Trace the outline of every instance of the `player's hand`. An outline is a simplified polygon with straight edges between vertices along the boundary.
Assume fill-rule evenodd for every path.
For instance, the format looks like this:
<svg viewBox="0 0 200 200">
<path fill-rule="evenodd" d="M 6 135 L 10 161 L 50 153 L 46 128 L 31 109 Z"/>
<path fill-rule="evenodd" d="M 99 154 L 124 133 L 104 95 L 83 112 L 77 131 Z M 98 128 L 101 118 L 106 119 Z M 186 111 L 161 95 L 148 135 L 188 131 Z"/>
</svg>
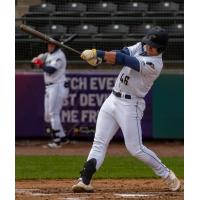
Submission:
<svg viewBox="0 0 200 200">
<path fill-rule="evenodd" d="M 40 58 L 36 57 L 32 59 L 31 64 L 35 66 L 34 67 L 38 68 L 42 68 L 44 64 L 44 63 Z"/>
<path fill-rule="evenodd" d="M 97 65 L 101 64 L 102 60 L 101 58 L 93 58 L 85 61 L 89 62 L 87 63 L 93 66 L 97 66 Z"/>
<path fill-rule="evenodd" d="M 90 65 L 95 66 L 96 66 L 102 63 L 102 59 L 97 57 L 96 49 L 91 49 L 93 50 L 84 50 L 81 55 L 81 58 L 89 63 Z"/>
<path fill-rule="evenodd" d="M 85 50 L 82 52 L 80 57 L 84 60 L 86 60 L 86 61 L 94 58 L 98 58 L 97 57 L 96 49 L 91 49 L 93 50 Z"/>
</svg>

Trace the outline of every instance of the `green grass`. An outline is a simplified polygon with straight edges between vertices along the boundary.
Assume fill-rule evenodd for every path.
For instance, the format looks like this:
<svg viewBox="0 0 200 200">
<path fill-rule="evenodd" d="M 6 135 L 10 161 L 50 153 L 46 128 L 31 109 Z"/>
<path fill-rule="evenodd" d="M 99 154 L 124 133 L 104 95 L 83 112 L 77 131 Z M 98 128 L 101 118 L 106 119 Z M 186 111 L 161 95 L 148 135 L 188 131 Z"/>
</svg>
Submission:
<svg viewBox="0 0 200 200">
<path fill-rule="evenodd" d="M 77 178 L 82 167 L 86 159 L 86 156 L 16 156 L 16 180 L 27 179 L 62 179 Z M 156 178 L 156 177 L 152 170 L 141 162 L 134 158 L 130 156 L 108 156 L 100 169 L 95 175 L 94 178 L 111 178 L 115 179 L 120 178 Z M 166 158 L 161 158 L 164 164 L 174 171 L 178 177 L 183 178 L 184 174 L 184 161 L 182 157 L 164 157 Z"/>
</svg>

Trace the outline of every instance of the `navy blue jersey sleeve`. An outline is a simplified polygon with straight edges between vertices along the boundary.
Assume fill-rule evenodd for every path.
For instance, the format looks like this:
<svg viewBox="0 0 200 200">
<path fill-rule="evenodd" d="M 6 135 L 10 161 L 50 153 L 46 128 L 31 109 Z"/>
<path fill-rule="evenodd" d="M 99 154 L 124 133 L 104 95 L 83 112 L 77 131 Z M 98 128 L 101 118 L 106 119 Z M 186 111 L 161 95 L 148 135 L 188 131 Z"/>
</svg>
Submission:
<svg viewBox="0 0 200 200">
<path fill-rule="evenodd" d="M 135 57 L 129 56 L 130 52 L 129 52 L 128 48 L 125 48 L 119 51 L 115 51 L 116 53 L 115 64 L 124 65 L 133 69 L 139 72 L 140 72 L 140 64 L 139 60 Z M 105 54 L 105 51 L 97 50 L 97 57 L 104 58 Z M 121 52 L 122 51 L 124 52 Z"/>
<path fill-rule="evenodd" d="M 46 66 L 46 64 L 43 68 L 43 71 L 47 73 L 52 74 L 56 71 L 56 68 L 55 68 L 51 66 Z"/>
<path fill-rule="evenodd" d="M 116 64 L 124 65 L 133 69 L 139 72 L 140 72 L 140 63 L 136 57 L 132 57 L 123 53 L 117 52 L 116 55 Z"/>
<path fill-rule="evenodd" d="M 130 55 L 129 49 L 126 47 L 120 50 L 115 50 L 113 51 L 123 53 L 127 55 Z"/>
</svg>

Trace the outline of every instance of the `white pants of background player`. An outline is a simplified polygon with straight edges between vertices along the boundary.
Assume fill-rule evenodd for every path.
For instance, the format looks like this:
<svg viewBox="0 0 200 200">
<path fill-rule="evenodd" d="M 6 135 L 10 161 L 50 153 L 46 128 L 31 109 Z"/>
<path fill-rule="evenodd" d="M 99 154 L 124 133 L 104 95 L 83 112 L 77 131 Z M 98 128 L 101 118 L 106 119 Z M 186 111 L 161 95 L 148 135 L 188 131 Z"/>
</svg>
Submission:
<svg viewBox="0 0 200 200">
<path fill-rule="evenodd" d="M 61 122 L 60 115 L 61 109 L 63 105 L 64 101 L 64 99 L 66 99 L 69 93 L 69 88 L 64 87 L 64 82 L 59 82 L 61 83 L 56 83 L 45 87 L 45 97 L 44 101 L 45 109 L 45 120 L 46 122 L 50 122 L 52 130 L 60 130 L 56 134 L 57 137 L 64 137 L 65 135 Z"/>
<path fill-rule="evenodd" d="M 145 101 L 142 99 L 130 99 L 132 100 L 127 99 L 119 98 L 111 94 L 106 100 L 102 106 L 98 115 L 96 127 L 96 131 L 94 140 L 92 148 L 87 159 L 88 160 L 95 158 L 97 161 L 96 169 L 98 170 L 102 164 L 104 160 L 108 145 L 110 141 L 113 137 L 120 126 L 123 133 L 124 138 L 126 147 L 130 154 L 135 157 L 142 161 L 152 168 L 155 173 L 159 176 L 165 178 L 169 175 L 169 170 L 161 161 L 156 155 L 156 154 L 147 148 L 142 144 L 142 137 L 141 126 L 140 122 L 142 118 L 145 107 Z"/>
</svg>

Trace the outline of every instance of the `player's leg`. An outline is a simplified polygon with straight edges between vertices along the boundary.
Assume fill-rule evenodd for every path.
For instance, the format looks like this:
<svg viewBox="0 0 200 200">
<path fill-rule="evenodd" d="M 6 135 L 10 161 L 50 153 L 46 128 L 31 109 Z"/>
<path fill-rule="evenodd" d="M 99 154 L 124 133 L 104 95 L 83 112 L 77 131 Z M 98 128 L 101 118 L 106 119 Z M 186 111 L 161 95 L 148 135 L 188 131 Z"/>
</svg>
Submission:
<svg viewBox="0 0 200 200">
<path fill-rule="evenodd" d="M 122 130 L 124 136 L 125 144 L 127 149 L 131 154 L 144 162 L 152 168 L 158 176 L 164 177 L 168 177 L 169 171 L 162 163 L 155 153 L 145 147 L 142 143 L 142 137 L 140 120 L 141 120 L 143 114 L 144 106 L 137 102 L 132 105 L 130 104 L 123 108 L 123 116 L 120 115 L 118 116 L 119 124 Z"/>
<path fill-rule="evenodd" d="M 48 122 L 46 123 L 50 122 L 49 109 L 49 99 L 48 90 L 46 87 L 45 91 L 44 100 L 44 118 L 45 122 Z"/>
<path fill-rule="evenodd" d="M 164 165 L 163 165 L 161 161 L 154 152 L 145 147 L 142 143 L 142 136 L 141 131 L 140 120 L 138 119 L 132 119 L 130 124 L 128 126 L 128 122 L 126 125 L 122 126 L 122 130 L 124 135 L 125 144 L 127 149 L 131 154 L 151 167 L 155 172 L 158 176 L 163 177 L 167 177 L 169 173 L 169 169 Z"/>
<path fill-rule="evenodd" d="M 45 134 L 47 134 L 51 136 L 52 132 L 51 124 L 50 123 L 49 108 L 49 93 L 48 88 L 45 88 L 44 103 L 44 114 L 45 128 L 44 126 L 45 131 L 44 129 Z"/>
<path fill-rule="evenodd" d="M 108 113 L 102 110 L 101 110 L 99 114 L 96 126 L 96 131 L 93 143 L 92 148 L 88 156 L 87 161 L 91 159 L 95 158 L 97 162 L 96 165 L 96 169 L 98 170 L 102 164 L 104 160 L 108 145 L 109 145 L 111 139 L 112 139 L 119 127 L 119 126 L 113 117 Z"/>
<path fill-rule="evenodd" d="M 94 173 L 99 169 L 102 164 L 104 160 L 107 149 L 108 146 L 111 139 L 112 139 L 119 127 L 117 123 L 114 118 L 110 112 L 112 113 L 110 103 L 109 105 L 108 100 L 102 107 L 99 113 L 96 126 L 96 130 L 92 148 L 88 156 L 86 163 L 85 163 L 82 172 L 81 170 L 81 175 L 79 181 L 80 182 L 72 187 L 72 188 L 74 192 L 90 192 L 94 190 L 90 184 L 91 179 Z"/>
<path fill-rule="evenodd" d="M 176 176 L 175 176 L 174 172 L 167 168 L 153 151 L 149 149 L 142 144 L 142 135 L 140 121 L 139 119 L 136 119 L 134 123 L 132 120 L 132 128 L 137 125 L 137 129 L 135 133 L 133 133 L 133 130 L 131 135 L 131 127 L 129 127 L 130 129 L 125 131 L 125 140 L 126 146 L 129 152 L 134 156 L 145 163 L 152 168 L 155 173 L 159 176 L 165 180 L 170 190 L 175 191 L 177 191 L 180 187 L 180 182 Z M 139 136 L 137 137 L 133 137 L 136 133 Z M 133 143 L 128 141 L 134 141 Z"/>
<path fill-rule="evenodd" d="M 151 150 L 146 147 L 142 144 L 142 134 L 140 121 L 142 117 L 143 113 L 143 109 L 141 104 L 135 104 L 137 105 L 124 109 L 124 114 L 123 118 L 121 118 L 120 126 L 122 129 L 124 135 L 125 143 L 127 149 L 130 153 L 132 155 L 145 163 L 152 168 L 155 173 L 159 176 L 165 179 L 172 173 L 161 161 L 155 153 Z M 180 184 L 179 184 L 176 179 L 176 183 L 174 188 L 179 188 Z M 176 175 L 171 175 L 174 176 Z"/>
<path fill-rule="evenodd" d="M 57 135 L 60 137 L 62 137 L 66 136 L 62 125 L 60 116 L 61 110 L 63 106 L 64 100 L 68 97 L 69 93 L 69 88 L 64 87 L 64 83 L 60 83 L 58 86 L 58 90 L 59 90 L 57 99 L 56 100 L 55 104 L 57 104 L 56 108 L 55 109 L 55 113 L 59 113 L 60 114 L 56 115 L 58 117 L 57 122 L 57 126 L 58 126 L 60 131 Z"/>
<path fill-rule="evenodd" d="M 61 137 L 65 136 L 64 132 L 62 131 L 60 117 L 60 112 L 62 105 L 62 99 L 60 94 L 62 91 L 60 89 L 59 84 L 54 84 L 56 85 L 49 86 L 49 110 L 50 120 L 51 124 L 56 136 Z"/>
<path fill-rule="evenodd" d="M 51 126 L 53 130 L 53 141 L 48 146 L 53 148 L 60 147 L 62 143 L 66 143 L 68 140 L 65 134 L 62 126 L 60 117 L 60 113 L 63 103 L 63 84 L 54 84 L 56 85 L 49 86 L 49 111 Z"/>
</svg>

